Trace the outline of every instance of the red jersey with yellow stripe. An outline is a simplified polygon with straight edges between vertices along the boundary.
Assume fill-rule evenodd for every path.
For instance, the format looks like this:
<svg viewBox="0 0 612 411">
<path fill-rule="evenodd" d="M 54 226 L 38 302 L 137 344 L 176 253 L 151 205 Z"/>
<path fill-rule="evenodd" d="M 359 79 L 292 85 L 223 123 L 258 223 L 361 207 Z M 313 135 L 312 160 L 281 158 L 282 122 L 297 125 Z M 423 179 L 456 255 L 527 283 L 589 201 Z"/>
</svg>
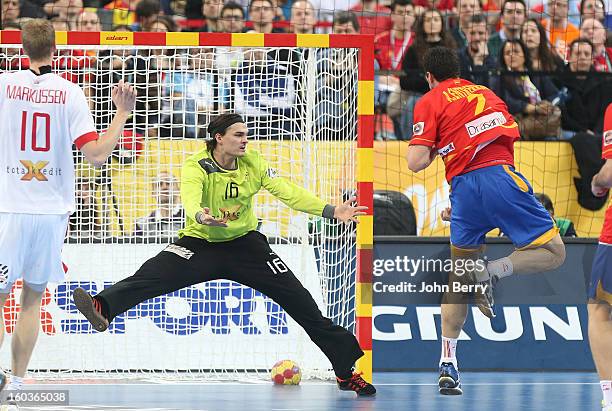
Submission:
<svg viewBox="0 0 612 411">
<path fill-rule="evenodd" d="M 454 176 L 480 168 L 498 165 L 513 165 L 513 142 L 520 137 L 518 126 L 508 111 L 506 104 L 487 87 L 475 84 L 463 79 L 455 78 L 443 81 L 423 96 L 415 105 L 413 135 L 410 144 L 427 146 L 436 149 L 444 161 L 446 170 L 446 178 L 449 183 Z"/>
<path fill-rule="evenodd" d="M 602 157 L 606 160 L 612 160 L 612 103 L 607 108 L 604 119 L 604 126 L 602 146 Z M 602 232 L 600 238 L 600 242 L 608 244 L 612 244 L 612 204 L 610 204 L 606 212 Z"/>
</svg>

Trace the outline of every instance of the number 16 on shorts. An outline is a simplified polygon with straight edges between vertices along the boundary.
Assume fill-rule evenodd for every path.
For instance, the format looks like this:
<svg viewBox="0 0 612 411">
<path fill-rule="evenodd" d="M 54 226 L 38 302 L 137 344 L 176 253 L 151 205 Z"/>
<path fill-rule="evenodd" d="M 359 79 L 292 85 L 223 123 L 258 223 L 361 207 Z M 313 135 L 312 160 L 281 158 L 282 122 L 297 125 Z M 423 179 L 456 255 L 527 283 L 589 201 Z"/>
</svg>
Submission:
<svg viewBox="0 0 612 411">
<path fill-rule="evenodd" d="M 285 264 L 275 253 L 270 253 L 271 256 L 276 256 L 276 258 L 274 258 L 270 261 L 267 261 L 266 263 L 274 274 L 281 274 L 289 271 L 288 267 Z"/>
</svg>

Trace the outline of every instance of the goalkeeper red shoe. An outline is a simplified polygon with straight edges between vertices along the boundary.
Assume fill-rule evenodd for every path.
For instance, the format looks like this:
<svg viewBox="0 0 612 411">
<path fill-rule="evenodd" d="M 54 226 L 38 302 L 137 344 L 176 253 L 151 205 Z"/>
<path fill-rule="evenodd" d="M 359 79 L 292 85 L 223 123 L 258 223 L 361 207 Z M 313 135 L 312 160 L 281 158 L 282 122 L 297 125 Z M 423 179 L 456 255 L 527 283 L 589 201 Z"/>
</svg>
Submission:
<svg viewBox="0 0 612 411">
<path fill-rule="evenodd" d="M 373 396 L 376 394 L 376 390 L 374 386 L 366 381 L 361 377 L 361 373 L 355 373 L 349 378 L 344 380 L 337 377 L 337 383 L 340 390 L 347 391 L 354 391 L 360 396 Z"/>
<path fill-rule="evenodd" d="M 105 331 L 109 325 L 108 319 L 103 315 L 102 308 L 99 301 L 93 298 L 83 289 L 79 287 L 74 290 L 73 296 L 74 302 L 77 308 L 92 325 L 95 330 L 99 332 Z"/>
</svg>

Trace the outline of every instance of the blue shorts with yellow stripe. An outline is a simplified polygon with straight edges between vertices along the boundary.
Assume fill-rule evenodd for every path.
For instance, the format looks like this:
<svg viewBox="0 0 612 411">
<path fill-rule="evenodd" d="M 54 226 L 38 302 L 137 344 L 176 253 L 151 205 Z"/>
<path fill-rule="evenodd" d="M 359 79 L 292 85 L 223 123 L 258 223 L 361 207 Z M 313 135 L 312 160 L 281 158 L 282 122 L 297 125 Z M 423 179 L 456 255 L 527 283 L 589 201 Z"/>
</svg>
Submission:
<svg viewBox="0 0 612 411">
<path fill-rule="evenodd" d="M 451 244 L 456 247 L 467 249 L 479 248 L 484 242 L 486 234 L 497 227 L 512 240 L 516 248 L 536 247 L 546 243 L 557 235 L 558 230 L 551 216 L 534 196 L 532 187 L 526 179 L 511 166 L 501 165 L 482 168 L 452 178 L 450 198 L 452 208 L 451 219 Z"/>
<path fill-rule="evenodd" d="M 611 305 L 612 305 L 612 245 L 599 244 L 593 261 L 590 284 L 588 292 L 588 297 L 593 300 L 604 301 Z"/>
</svg>

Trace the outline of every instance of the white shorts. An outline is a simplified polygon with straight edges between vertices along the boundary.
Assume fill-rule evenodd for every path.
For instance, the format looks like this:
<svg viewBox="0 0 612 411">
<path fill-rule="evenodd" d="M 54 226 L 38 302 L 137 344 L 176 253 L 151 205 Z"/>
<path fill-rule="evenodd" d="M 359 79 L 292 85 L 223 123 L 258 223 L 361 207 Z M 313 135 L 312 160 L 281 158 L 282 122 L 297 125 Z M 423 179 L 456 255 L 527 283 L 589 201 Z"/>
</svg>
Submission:
<svg viewBox="0 0 612 411">
<path fill-rule="evenodd" d="M 9 293 L 15 281 L 21 278 L 29 285 L 37 291 L 48 282 L 61 282 L 64 277 L 64 272 L 61 257 L 61 253 L 68 223 L 68 215 L 42 215 L 7 213 L 0 213 L 0 293 Z"/>
</svg>

